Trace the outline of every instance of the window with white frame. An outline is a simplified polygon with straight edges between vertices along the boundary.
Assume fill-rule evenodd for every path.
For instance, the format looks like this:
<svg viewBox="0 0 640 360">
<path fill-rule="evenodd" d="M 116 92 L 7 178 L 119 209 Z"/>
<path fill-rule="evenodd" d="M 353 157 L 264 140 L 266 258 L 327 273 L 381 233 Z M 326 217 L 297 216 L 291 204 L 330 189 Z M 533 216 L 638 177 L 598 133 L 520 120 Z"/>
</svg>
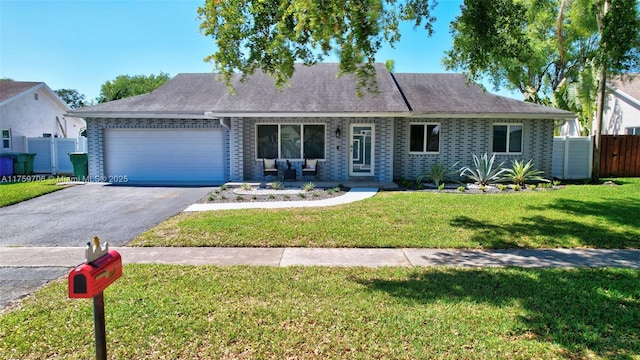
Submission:
<svg viewBox="0 0 640 360">
<path fill-rule="evenodd" d="M 256 124 L 256 148 L 257 158 L 301 159 L 306 158 L 325 159 L 325 132 L 326 126 L 323 124 Z"/>
<path fill-rule="evenodd" d="M 9 129 L 2 129 L 2 149 L 5 150 L 9 150 L 12 148 L 11 137 L 11 130 Z"/>
<path fill-rule="evenodd" d="M 523 135 L 523 124 L 493 124 L 493 147 L 492 149 L 494 153 L 508 153 L 506 154 L 514 153 L 514 154 L 522 152 Z"/>
<path fill-rule="evenodd" d="M 441 123 L 411 123 L 409 131 L 410 145 L 409 151 L 413 153 L 435 153 L 439 152 Z"/>
<path fill-rule="evenodd" d="M 640 127 L 629 127 L 627 128 L 626 129 L 626 135 L 640 135 Z"/>
</svg>

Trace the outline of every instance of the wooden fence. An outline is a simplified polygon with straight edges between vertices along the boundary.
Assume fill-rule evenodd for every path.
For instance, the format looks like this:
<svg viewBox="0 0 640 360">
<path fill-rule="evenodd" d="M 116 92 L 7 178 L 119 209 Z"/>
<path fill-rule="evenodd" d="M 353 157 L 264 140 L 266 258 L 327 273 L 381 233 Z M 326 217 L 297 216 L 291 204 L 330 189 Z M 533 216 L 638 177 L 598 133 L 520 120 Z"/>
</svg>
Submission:
<svg viewBox="0 0 640 360">
<path fill-rule="evenodd" d="M 640 135 L 602 135 L 601 140 L 600 173 L 600 177 L 640 177 Z"/>
</svg>

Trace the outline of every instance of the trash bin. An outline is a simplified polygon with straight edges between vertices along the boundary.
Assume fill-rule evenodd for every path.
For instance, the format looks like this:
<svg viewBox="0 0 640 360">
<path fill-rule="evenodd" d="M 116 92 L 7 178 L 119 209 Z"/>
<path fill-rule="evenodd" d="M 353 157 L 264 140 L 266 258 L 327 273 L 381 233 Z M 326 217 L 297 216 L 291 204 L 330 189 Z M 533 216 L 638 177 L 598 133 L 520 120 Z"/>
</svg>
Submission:
<svg viewBox="0 0 640 360">
<path fill-rule="evenodd" d="M 14 174 L 13 169 L 13 158 L 8 156 L 0 156 L 0 177 L 7 176 L 11 176 Z"/>
<path fill-rule="evenodd" d="M 26 175 L 30 175 L 34 174 L 34 159 L 37 154 L 33 153 L 26 153 L 26 160 L 24 166 L 24 170 Z"/>
<path fill-rule="evenodd" d="M 13 159 L 13 173 L 16 175 L 26 175 L 25 166 L 25 164 L 27 161 L 28 154 L 24 153 L 5 153 L 7 154 L 3 154 L 3 156 L 7 156 Z"/>
<path fill-rule="evenodd" d="M 72 163 L 74 171 L 73 172 L 74 176 L 78 178 L 78 180 L 84 181 L 84 180 L 88 175 L 88 154 L 83 152 L 74 152 L 70 153 L 69 152 L 70 160 Z"/>
</svg>

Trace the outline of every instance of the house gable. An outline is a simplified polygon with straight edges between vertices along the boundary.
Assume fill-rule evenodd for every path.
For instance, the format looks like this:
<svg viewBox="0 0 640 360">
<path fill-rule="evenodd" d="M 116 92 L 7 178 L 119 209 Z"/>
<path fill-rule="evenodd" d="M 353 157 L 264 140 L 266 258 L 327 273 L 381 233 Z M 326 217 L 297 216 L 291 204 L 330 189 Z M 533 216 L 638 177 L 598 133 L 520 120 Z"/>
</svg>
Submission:
<svg viewBox="0 0 640 360">
<path fill-rule="evenodd" d="M 70 117 L 66 119 L 65 114 L 71 109 L 44 82 L 0 81 L 0 129 L 10 129 L 12 140 L 12 148 L 6 151 L 22 152 L 27 151 L 24 137 L 38 137 L 48 134 L 54 136 L 75 138 L 79 136 L 80 132 L 86 125 L 82 119 Z"/>
</svg>

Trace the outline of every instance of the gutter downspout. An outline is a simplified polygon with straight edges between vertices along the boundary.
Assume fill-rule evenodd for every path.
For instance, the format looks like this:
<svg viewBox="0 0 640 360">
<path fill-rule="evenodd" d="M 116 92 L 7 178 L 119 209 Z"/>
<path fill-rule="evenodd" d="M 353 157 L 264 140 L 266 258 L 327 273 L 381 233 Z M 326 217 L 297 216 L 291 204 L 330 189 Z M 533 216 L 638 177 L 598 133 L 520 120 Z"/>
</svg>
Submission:
<svg viewBox="0 0 640 360">
<path fill-rule="evenodd" d="M 219 120 L 220 125 L 225 128 L 228 129 L 230 128 L 229 125 L 225 124 L 224 122 L 224 118 L 221 117 L 219 118 L 215 116 L 214 117 L 214 113 L 210 111 L 207 111 L 203 113 L 206 118 L 215 119 Z"/>
</svg>

